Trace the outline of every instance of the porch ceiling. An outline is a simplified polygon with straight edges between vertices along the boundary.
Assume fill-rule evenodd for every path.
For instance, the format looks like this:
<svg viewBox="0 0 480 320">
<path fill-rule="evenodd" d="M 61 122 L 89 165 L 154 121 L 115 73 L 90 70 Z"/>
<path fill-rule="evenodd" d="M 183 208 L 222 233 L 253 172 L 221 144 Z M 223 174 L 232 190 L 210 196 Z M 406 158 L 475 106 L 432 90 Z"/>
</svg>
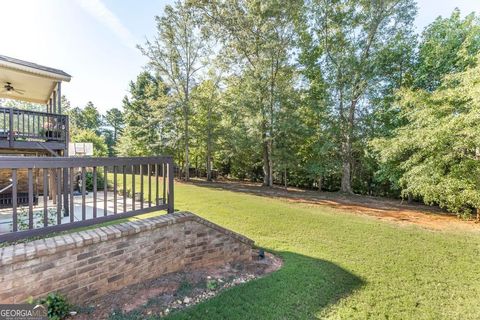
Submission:
<svg viewBox="0 0 480 320">
<path fill-rule="evenodd" d="M 70 81 L 71 76 L 60 70 L 47 67 L 21 60 L 0 55 L 0 98 L 14 99 L 24 101 L 43 104 L 47 104 L 52 93 L 57 83 L 61 81 Z M 16 89 L 24 91 L 23 95 L 13 91 L 4 92 L 4 86 L 8 81 Z"/>
</svg>

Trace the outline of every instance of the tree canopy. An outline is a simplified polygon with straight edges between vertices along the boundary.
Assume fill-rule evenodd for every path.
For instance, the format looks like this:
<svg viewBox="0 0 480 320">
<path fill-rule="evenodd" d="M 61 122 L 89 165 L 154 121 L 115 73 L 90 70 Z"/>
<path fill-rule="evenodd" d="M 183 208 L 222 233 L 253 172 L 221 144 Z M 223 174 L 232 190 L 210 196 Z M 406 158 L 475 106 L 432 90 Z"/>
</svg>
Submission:
<svg viewBox="0 0 480 320">
<path fill-rule="evenodd" d="M 130 93 L 124 100 L 122 122 L 117 122 L 114 110 L 104 119 L 113 130 L 110 140 L 118 140 L 115 149 L 119 155 L 144 155 L 171 154 L 187 180 L 192 170 L 212 180 L 214 172 L 230 178 L 258 180 L 267 186 L 277 184 L 351 193 L 404 197 L 442 206 L 453 212 L 468 213 L 479 207 L 477 172 L 479 148 L 476 123 L 478 107 L 478 55 L 480 51 L 480 21 L 476 14 L 462 15 L 457 9 L 448 17 L 438 17 L 418 35 L 413 28 L 417 8 L 414 0 L 353 1 L 325 0 L 283 1 L 237 0 L 215 1 L 189 0 L 176 2 L 157 18 L 156 35 L 139 48 L 149 61 L 147 66 L 130 85 Z M 86 120 L 92 128 L 99 128 L 86 114 Z"/>
</svg>

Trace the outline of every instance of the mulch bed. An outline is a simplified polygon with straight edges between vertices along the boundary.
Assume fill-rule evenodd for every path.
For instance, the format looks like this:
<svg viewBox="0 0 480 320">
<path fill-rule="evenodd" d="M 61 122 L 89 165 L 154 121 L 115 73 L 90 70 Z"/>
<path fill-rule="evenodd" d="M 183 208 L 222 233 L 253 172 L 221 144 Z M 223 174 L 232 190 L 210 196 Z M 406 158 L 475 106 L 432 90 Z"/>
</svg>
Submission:
<svg viewBox="0 0 480 320">
<path fill-rule="evenodd" d="M 173 273 L 125 287 L 118 291 L 110 293 L 89 304 L 77 307 L 78 313 L 68 318 L 77 320 L 98 319 L 142 319 L 151 316 L 164 316 L 201 302 L 215 296 L 224 290 L 266 275 L 279 269 L 283 263 L 281 259 L 267 252 L 263 258 L 259 258 L 259 250 L 252 250 L 252 261 L 247 263 L 236 263 L 214 268 L 209 268 L 186 272 L 179 272 Z"/>
</svg>

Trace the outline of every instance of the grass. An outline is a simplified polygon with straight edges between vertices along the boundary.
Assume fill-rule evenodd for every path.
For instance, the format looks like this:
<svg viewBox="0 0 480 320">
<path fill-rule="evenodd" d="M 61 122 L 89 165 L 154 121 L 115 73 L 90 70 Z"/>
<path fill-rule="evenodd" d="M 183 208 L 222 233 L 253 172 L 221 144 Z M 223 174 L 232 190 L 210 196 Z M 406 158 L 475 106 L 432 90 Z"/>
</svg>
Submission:
<svg viewBox="0 0 480 320">
<path fill-rule="evenodd" d="M 268 277 L 233 288 L 206 302 L 183 311 L 170 315 L 167 319 L 310 319 L 314 318 L 349 319 L 480 319 L 480 313 L 480 234 L 426 230 L 415 226 L 405 227 L 323 206 L 294 203 L 281 200 L 185 184 L 176 184 L 175 195 L 175 209 L 191 211 L 205 218 L 249 237 L 259 246 L 282 257 L 285 263 L 282 269 Z"/>
<path fill-rule="evenodd" d="M 285 263 L 282 269 L 267 277 L 233 288 L 206 302 L 169 316 L 168 319 L 310 319 L 314 318 L 345 319 L 480 319 L 480 234 L 471 232 L 432 231 L 413 226 L 401 226 L 329 207 L 289 202 L 282 200 L 186 184 L 177 183 L 175 187 L 175 208 L 181 210 L 189 210 L 205 218 L 249 237 L 255 241 L 256 245 L 281 256 Z M 150 213 L 136 217 L 107 222 L 103 225 L 153 216 L 162 213 Z M 142 319 L 139 313 L 131 312 L 120 319 Z"/>
</svg>

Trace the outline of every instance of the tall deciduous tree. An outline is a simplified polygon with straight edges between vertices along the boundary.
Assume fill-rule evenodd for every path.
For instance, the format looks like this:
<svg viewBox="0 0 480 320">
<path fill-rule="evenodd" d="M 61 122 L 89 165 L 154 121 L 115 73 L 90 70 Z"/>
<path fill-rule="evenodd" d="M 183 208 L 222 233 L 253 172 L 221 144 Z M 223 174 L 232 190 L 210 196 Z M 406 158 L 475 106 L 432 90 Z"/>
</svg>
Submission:
<svg viewBox="0 0 480 320">
<path fill-rule="evenodd" d="M 367 98 L 371 91 L 378 89 L 378 84 L 385 80 L 388 72 L 379 66 L 385 52 L 397 38 L 397 34 L 406 33 L 412 27 L 415 11 L 415 2 L 411 0 L 349 0 L 345 1 L 333 0 L 313 0 L 308 2 L 308 12 L 307 16 L 315 49 L 319 54 L 315 65 L 318 70 L 322 70 L 332 108 L 331 112 L 336 115 L 338 121 L 337 125 L 340 142 L 340 152 L 342 159 L 342 167 L 341 190 L 348 193 L 352 193 L 352 170 L 354 163 L 353 147 L 358 123 L 363 114 L 369 111 L 370 104 Z"/>
<path fill-rule="evenodd" d="M 196 82 L 196 77 L 199 70 L 202 66 L 201 60 L 205 53 L 205 42 L 202 36 L 202 32 L 194 9 L 186 5 L 180 1 L 176 1 L 174 6 L 165 6 L 164 15 L 160 17 L 156 16 L 157 26 L 157 34 L 152 41 L 147 41 L 143 47 L 139 47 L 144 55 L 148 56 L 150 65 L 159 74 L 166 83 L 177 101 L 177 105 L 181 107 L 183 119 L 184 159 L 185 179 L 189 180 L 189 153 L 191 108 L 190 97 L 192 88 Z"/>
<path fill-rule="evenodd" d="M 411 194 L 420 198 L 430 204 L 437 204 L 459 214 L 470 214 L 473 208 L 477 210 L 477 218 L 480 211 L 480 96 L 478 93 L 480 86 L 480 63 L 477 66 L 466 71 L 448 76 L 443 80 L 442 86 L 432 92 L 421 90 L 403 90 L 400 94 L 401 115 L 407 119 L 406 124 L 397 129 L 392 137 L 375 139 L 373 145 L 380 155 L 380 160 L 385 163 L 397 163 L 401 172 L 399 181 L 404 194 Z"/>
<path fill-rule="evenodd" d="M 459 9 L 455 9 L 450 17 L 444 18 L 439 17 L 424 29 L 418 50 L 417 65 L 414 83 L 415 87 L 431 91 L 435 90 L 441 83 L 444 76 L 448 74 L 464 71 L 467 68 L 473 66 L 476 61 L 476 56 L 480 49 L 480 21 L 479 17 L 472 13 L 462 19 Z"/>
<path fill-rule="evenodd" d="M 279 106 L 277 97 L 278 79 L 280 74 L 290 62 L 291 46 L 294 33 L 293 22 L 301 2 L 295 1 L 280 2 L 276 1 L 244 0 L 228 0 L 226 1 L 190 1 L 202 10 L 206 22 L 210 25 L 216 36 L 221 42 L 225 49 L 223 57 L 229 61 L 231 73 L 241 77 L 243 82 L 248 82 L 249 101 L 251 117 L 258 119 L 260 129 L 263 159 L 264 185 L 273 186 L 273 155 L 275 116 Z"/>
<path fill-rule="evenodd" d="M 197 146 L 202 149 L 206 165 L 206 174 L 208 182 L 212 180 L 212 162 L 221 128 L 221 109 L 220 92 L 218 86 L 218 80 L 206 80 L 196 87 L 192 94 L 192 100 L 195 108 L 195 114 L 192 125 L 194 135 L 197 141 Z"/>
</svg>

